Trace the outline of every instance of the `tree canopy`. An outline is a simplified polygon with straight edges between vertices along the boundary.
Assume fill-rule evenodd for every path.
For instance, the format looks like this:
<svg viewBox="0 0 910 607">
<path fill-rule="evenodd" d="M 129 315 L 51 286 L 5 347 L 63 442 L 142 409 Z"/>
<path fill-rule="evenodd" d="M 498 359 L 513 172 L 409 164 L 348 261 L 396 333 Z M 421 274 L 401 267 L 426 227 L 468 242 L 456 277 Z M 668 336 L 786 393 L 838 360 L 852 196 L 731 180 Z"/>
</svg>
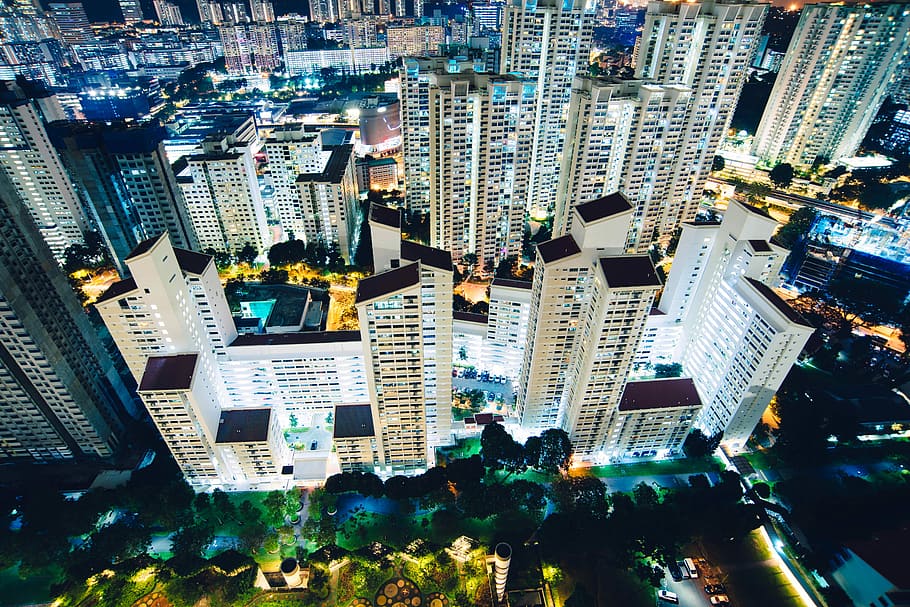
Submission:
<svg viewBox="0 0 910 607">
<path fill-rule="evenodd" d="M 791 164 L 785 163 L 780 163 L 771 170 L 769 174 L 769 178 L 775 186 L 782 188 L 788 187 L 792 182 L 794 175 L 794 170 Z"/>
</svg>

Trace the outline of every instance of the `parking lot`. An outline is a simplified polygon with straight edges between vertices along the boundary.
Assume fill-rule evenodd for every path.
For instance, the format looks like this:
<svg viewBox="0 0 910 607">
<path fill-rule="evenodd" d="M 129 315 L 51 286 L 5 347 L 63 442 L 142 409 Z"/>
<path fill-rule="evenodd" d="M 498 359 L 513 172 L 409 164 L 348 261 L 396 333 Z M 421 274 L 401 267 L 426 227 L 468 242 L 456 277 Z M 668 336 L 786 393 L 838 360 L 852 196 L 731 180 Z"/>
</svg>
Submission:
<svg viewBox="0 0 910 607">
<path fill-rule="evenodd" d="M 669 601 L 657 598 L 657 604 L 661 607 L 668 607 L 675 604 L 685 607 L 720 607 L 711 604 L 710 595 L 704 590 L 707 584 L 713 585 L 723 583 L 724 579 L 723 573 L 704 559 L 695 559 L 698 577 L 675 581 L 669 572 L 665 567 L 665 576 L 663 581 L 662 588 L 677 595 L 679 603 L 673 603 Z M 715 597 L 726 596 L 715 593 Z"/>
</svg>

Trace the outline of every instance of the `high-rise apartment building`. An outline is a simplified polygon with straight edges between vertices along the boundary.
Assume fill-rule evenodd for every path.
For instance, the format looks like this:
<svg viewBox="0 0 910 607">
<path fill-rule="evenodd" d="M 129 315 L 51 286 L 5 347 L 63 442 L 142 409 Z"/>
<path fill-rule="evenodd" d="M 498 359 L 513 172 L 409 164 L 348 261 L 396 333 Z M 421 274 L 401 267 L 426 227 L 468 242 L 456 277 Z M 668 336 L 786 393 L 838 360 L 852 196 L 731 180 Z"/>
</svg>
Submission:
<svg viewBox="0 0 910 607">
<path fill-rule="evenodd" d="M 638 49 L 635 77 L 661 85 L 676 85 L 690 88 L 692 97 L 685 120 L 685 129 L 681 134 L 682 148 L 676 159 L 677 166 L 667 178 L 673 185 L 670 197 L 656 200 L 668 210 L 659 212 L 664 224 L 655 226 L 659 236 L 670 236 L 680 223 L 693 220 L 715 155 L 728 129 L 752 60 L 757 48 L 768 5 L 755 2 L 720 1 L 707 0 L 699 2 L 681 2 L 658 1 L 649 3 Z M 655 233 L 645 230 L 646 216 L 642 214 L 653 202 L 643 206 L 642 201 L 634 201 L 637 208 L 632 230 L 637 236 L 630 244 L 634 250 L 645 251 L 654 239 Z"/>
<path fill-rule="evenodd" d="M 376 412 L 377 443 L 381 445 L 383 466 L 390 471 L 426 469 L 434 447 L 451 443 L 452 297 L 452 262 L 450 253 L 401 239 L 399 211 L 373 204 L 369 218 L 372 237 L 374 265 L 378 273 L 358 284 L 357 299 L 371 399 Z"/>
<path fill-rule="evenodd" d="M 29 210 L 5 174 L 0 174 L 0 397 L 4 403 L 0 415 L 0 461 L 28 460 L 40 462 L 85 458 L 105 458 L 115 454 L 121 441 L 128 410 L 133 411 L 132 397 L 119 376 L 50 250 L 35 226 Z"/>
<path fill-rule="evenodd" d="M 390 55 L 393 59 L 403 56 L 409 57 L 414 56 L 435 55 L 440 52 L 440 47 L 446 42 L 445 27 L 430 23 L 420 23 L 411 25 L 403 24 L 389 24 L 386 28 L 386 37 Z"/>
<path fill-rule="evenodd" d="M 299 204 L 292 217 L 302 219 L 303 231 L 299 234 L 309 242 L 321 242 L 328 246 L 337 246 L 345 260 L 350 261 L 353 257 L 356 244 L 356 229 L 359 224 L 359 190 L 357 185 L 353 151 L 353 145 L 343 144 L 330 146 L 321 146 L 328 154 L 319 168 L 314 172 L 298 174 L 296 181 L 299 194 Z"/>
<path fill-rule="evenodd" d="M 48 6 L 52 19 L 56 25 L 62 41 L 67 44 L 82 44 L 94 41 L 94 36 L 83 5 L 79 2 L 52 2 Z"/>
<path fill-rule="evenodd" d="M 610 192 L 621 191 L 635 208 L 626 247 L 633 250 L 646 250 L 654 234 L 668 233 L 679 223 L 681 208 L 677 205 L 667 205 L 666 200 L 683 200 L 687 195 L 687 181 L 680 173 L 687 169 L 678 160 L 687 144 L 682 137 L 687 127 L 686 120 L 692 99 L 691 89 L 678 85 L 659 86 L 632 79 L 626 81 L 581 77 L 573 83 L 554 219 L 554 234 L 570 232 L 574 201 L 598 199 Z"/>
<path fill-rule="evenodd" d="M 307 23 L 304 18 L 288 16 L 284 16 L 278 19 L 276 26 L 281 55 L 283 56 L 290 51 L 299 51 L 307 49 Z"/>
<path fill-rule="evenodd" d="M 153 4 L 155 9 L 157 19 L 160 24 L 164 26 L 176 26 L 184 24 L 183 16 L 179 6 L 168 0 L 154 0 Z"/>
<path fill-rule="evenodd" d="M 578 75 L 586 74 L 590 58 L 593 30 L 593 9 L 583 1 L 538 0 L 534 2 L 513 1 L 505 5 L 502 21 L 501 73 L 514 75 L 533 81 L 538 99 L 534 124 L 533 144 L 529 156 L 522 161 L 529 166 L 529 177 L 527 207 L 532 216 L 541 217 L 551 213 L 555 206 L 555 194 L 559 174 L 564 135 L 565 113 L 569 103 L 573 79 Z"/>
<path fill-rule="evenodd" d="M 305 239 L 309 229 L 312 234 L 316 235 L 315 220 L 309 220 L 314 225 L 308 226 L 304 216 L 305 210 L 301 201 L 301 192 L 296 180 L 302 174 L 313 174 L 322 171 L 331 155 L 331 151 L 324 151 L 320 134 L 306 129 L 300 124 L 288 124 L 273 128 L 268 136 L 262 140 L 262 148 L 266 155 L 270 179 L 273 189 L 273 199 L 278 218 L 285 235 L 289 237 L 292 233 L 296 239 Z"/>
<path fill-rule="evenodd" d="M 624 243 L 633 209 L 628 200 L 619 193 L 575 206 L 571 233 L 538 245 L 531 296 L 530 317 L 517 401 L 523 427 L 536 431 L 561 426 L 569 432 L 579 454 L 587 456 L 603 449 L 611 426 L 607 423 L 619 402 L 652 300 L 661 284 L 649 259 L 643 255 L 624 255 Z"/>
<path fill-rule="evenodd" d="M 91 225 L 75 189 L 47 135 L 45 123 L 66 118 L 62 108 L 54 95 L 40 88 L 34 83 L 3 81 L 0 85 L 0 166 L 24 201 L 41 233 L 55 255 L 60 259 L 68 245 L 83 243 L 83 235 Z"/>
<path fill-rule="evenodd" d="M 250 4 L 250 12 L 253 22 L 258 23 L 270 23 L 275 21 L 275 16 L 273 4 L 270 0 L 249 0 Z"/>
<path fill-rule="evenodd" d="M 218 28 L 219 34 L 223 45 L 227 71 L 231 74 L 250 74 L 260 72 L 270 72 L 280 65 L 281 59 L 275 25 L 270 23 L 254 24 L 245 23 L 233 25 L 224 25 Z"/>
<path fill-rule="evenodd" d="M 48 126 L 50 137 L 92 215 L 94 223 L 123 271 L 122 262 L 138 243 L 152 235 L 167 231 L 174 246 L 196 250 L 199 246 L 184 197 L 164 150 L 165 129 L 157 124 L 123 123 L 119 124 L 79 123 L 59 121 Z"/>
<path fill-rule="evenodd" d="M 853 155 L 859 147 L 888 92 L 898 77 L 910 49 L 910 8 L 904 3 L 877 3 L 873 4 L 810 4 L 805 6 L 785 56 L 754 139 L 753 152 L 765 165 L 772 166 L 784 162 L 797 166 L 809 166 L 819 162 L 825 163 Z"/>
<path fill-rule="evenodd" d="M 117 0 L 123 17 L 123 21 L 126 25 L 130 25 L 143 21 L 143 15 L 141 5 L 139 0 Z"/>
<path fill-rule="evenodd" d="M 180 158 L 174 165 L 178 183 L 183 193 L 200 248 L 237 253 L 248 243 L 263 253 L 271 243 L 257 176 L 254 154 L 260 145 L 254 117 L 250 115 L 238 117 L 235 124 L 226 125 L 225 130 L 215 130 L 203 140 L 196 152 Z"/>
<path fill-rule="evenodd" d="M 314 0 L 309 3 L 310 9 L 310 17 L 313 22 L 320 23 L 334 23 L 340 20 L 342 14 L 339 0 Z"/>
<path fill-rule="evenodd" d="M 520 252 L 531 167 L 527 161 L 531 154 L 537 98 L 537 84 L 510 76 L 494 76 L 466 71 L 459 74 L 460 64 L 441 59 L 430 61 L 407 62 L 402 74 L 404 152 L 409 202 L 412 209 L 419 208 L 425 195 L 429 204 L 432 246 L 450 251 L 457 264 L 468 253 L 477 255 L 478 268 L 495 267 L 501 259 Z M 424 171 L 428 171 L 429 177 L 426 191 L 423 181 Z"/>
<path fill-rule="evenodd" d="M 733 201 L 728 209 L 722 223 L 684 225 L 676 260 L 659 307 L 671 324 L 681 323 L 683 332 L 678 355 L 686 372 L 692 375 L 705 406 L 696 422 L 708 435 L 724 432 L 724 441 L 735 449 L 742 448 L 814 329 L 788 306 L 768 285 L 775 286 L 787 251 L 767 241 L 777 227 L 776 221 L 753 207 Z"/>
<path fill-rule="evenodd" d="M 486 334 L 485 367 L 492 374 L 514 378 L 520 370 L 527 338 L 531 303 L 532 283 L 528 281 L 495 278 L 490 285 L 490 296 Z"/>
</svg>

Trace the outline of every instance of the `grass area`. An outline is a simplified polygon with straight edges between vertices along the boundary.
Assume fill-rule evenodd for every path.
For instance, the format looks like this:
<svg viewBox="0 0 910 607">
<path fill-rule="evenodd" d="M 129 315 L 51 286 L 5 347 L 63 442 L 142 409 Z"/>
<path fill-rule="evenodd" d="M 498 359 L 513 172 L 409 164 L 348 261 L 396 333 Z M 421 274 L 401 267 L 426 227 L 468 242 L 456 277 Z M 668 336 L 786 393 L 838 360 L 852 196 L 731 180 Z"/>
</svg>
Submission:
<svg viewBox="0 0 910 607">
<path fill-rule="evenodd" d="M 466 458 L 476 454 L 480 454 L 480 437 L 471 437 L 473 438 L 462 439 L 458 440 L 455 446 L 439 448 L 437 454 L 437 460 L 443 462 L 447 459 L 457 459 Z"/>
<path fill-rule="evenodd" d="M 780 568 L 773 560 L 770 550 L 761 539 L 758 531 L 753 531 L 747 538 L 737 543 L 719 542 L 705 545 L 706 556 L 713 565 L 720 567 L 723 573 L 722 578 L 726 584 L 732 603 L 740 607 L 804 607 L 801 599 Z"/>
<path fill-rule="evenodd" d="M 50 586 L 59 581 L 55 576 L 33 576 L 23 580 L 19 575 L 18 567 L 0 570 L 0 598 L 0 604 L 7 605 L 21 605 L 49 603 L 53 597 L 50 594 Z"/>
<path fill-rule="evenodd" d="M 627 476 L 652 476 L 686 474 L 694 474 L 710 472 L 720 472 L 722 468 L 720 461 L 715 458 L 685 458 L 673 460 L 640 462 L 619 465 L 596 466 L 582 470 L 587 470 L 589 474 L 598 478 L 611 478 Z"/>
</svg>

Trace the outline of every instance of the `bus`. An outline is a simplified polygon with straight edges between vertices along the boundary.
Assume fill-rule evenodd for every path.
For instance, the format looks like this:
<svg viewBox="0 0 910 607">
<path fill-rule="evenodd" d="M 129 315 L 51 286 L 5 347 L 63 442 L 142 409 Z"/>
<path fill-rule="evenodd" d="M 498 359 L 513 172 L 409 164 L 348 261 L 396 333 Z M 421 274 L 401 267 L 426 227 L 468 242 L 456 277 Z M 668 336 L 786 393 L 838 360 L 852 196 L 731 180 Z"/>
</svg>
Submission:
<svg viewBox="0 0 910 607">
<path fill-rule="evenodd" d="M 689 558 L 685 558 L 683 562 L 688 573 L 691 578 L 698 578 L 698 572 L 695 566 L 693 559 Z"/>
</svg>

